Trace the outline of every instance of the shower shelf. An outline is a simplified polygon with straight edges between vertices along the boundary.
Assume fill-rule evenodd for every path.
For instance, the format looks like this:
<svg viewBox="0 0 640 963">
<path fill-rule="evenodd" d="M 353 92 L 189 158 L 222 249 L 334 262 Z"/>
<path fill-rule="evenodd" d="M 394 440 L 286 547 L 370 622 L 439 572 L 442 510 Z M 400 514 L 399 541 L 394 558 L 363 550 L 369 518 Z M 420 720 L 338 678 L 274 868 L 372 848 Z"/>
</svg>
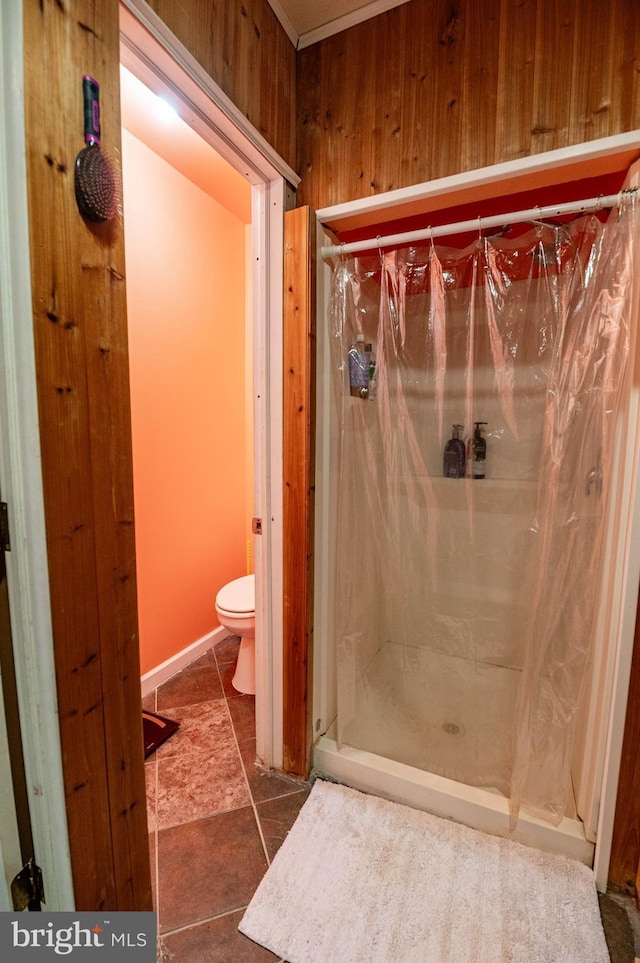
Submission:
<svg viewBox="0 0 640 963">
<path fill-rule="evenodd" d="M 471 483 L 474 487 L 497 486 L 504 488 L 519 489 L 536 489 L 539 482 L 530 480 L 501 478 L 494 478 L 474 479 L 470 477 L 459 479 L 446 478 L 442 476 L 431 476 L 431 480 L 439 484 L 458 482 L 462 481 Z"/>
<path fill-rule="evenodd" d="M 538 488 L 538 482 L 512 479 L 454 479 L 442 477 L 431 478 L 433 495 L 442 509 L 458 512 L 467 512 L 469 503 L 473 504 L 476 511 L 514 515 L 527 514 L 534 510 Z"/>
<path fill-rule="evenodd" d="M 460 479 L 447 478 L 440 475 L 398 474 L 393 477 L 398 482 L 407 482 L 430 485 L 439 494 L 445 492 L 453 497 L 457 491 L 462 497 L 466 497 L 468 486 L 472 486 L 473 494 L 482 497 L 482 492 L 501 490 L 503 492 L 516 492 L 520 494 L 536 493 L 538 486 L 538 482 L 525 480 L 493 478 L 475 479 L 470 478 Z"/>
</svg>

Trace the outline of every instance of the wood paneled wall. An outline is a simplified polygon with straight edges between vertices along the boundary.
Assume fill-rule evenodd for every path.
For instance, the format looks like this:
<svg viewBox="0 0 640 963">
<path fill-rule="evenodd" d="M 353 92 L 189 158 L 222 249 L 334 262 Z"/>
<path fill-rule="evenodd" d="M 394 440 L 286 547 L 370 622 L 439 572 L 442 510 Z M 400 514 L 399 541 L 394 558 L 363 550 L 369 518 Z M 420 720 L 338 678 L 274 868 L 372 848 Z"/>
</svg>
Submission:
<svg viewBox="0 0 640 963">
<path fill-rule="evenodd" d="M 149 0 L 151 6 L 175 35 L 265 138 L 294 170 L 296 162 L 295 143 L 296 54 L 292 44 L 266 0 L 180 0 Z"/>
<path fill-rule="evenodd" d="M 78 213 L 74 192 L 74 161 L 83 143 L 82 75 L 91 73 L 101 85 L 103 144 L 116 157 L 120 148 L 118 4 L 89 1 L 24 0 L 26 123 L 33 313 L 50 586 L 65 789 L 76 906 L 80 910 L 151 910 L 151 899 L 142 739 L 140 672 L 139 668 L 123 234 L 121 222 L 90 228 Z"/>
<path fill-rule="evenodd" d="M 419 0 L 411 1 L 298 53 L 298 169 L 303 181 L 297 199 L 317 209 L 322 207 L 638 128 L 640 124 L 640 4 L 633 0 Z"/>
</svg>

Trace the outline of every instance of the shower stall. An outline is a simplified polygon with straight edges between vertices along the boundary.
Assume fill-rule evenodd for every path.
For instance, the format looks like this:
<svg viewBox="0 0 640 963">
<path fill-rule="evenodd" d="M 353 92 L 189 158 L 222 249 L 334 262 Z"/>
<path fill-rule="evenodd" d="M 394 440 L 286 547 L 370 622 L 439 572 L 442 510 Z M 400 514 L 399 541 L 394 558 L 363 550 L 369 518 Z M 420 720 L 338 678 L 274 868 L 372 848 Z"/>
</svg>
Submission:
<svg viewBox="0 0 640 963">
<path fill-rule="evenodd" d="M 316 562 L 315 767 L 328 776 L 523 842 L 593 862 L 619 639 L 625 631 L 623 595 L 638 575 L 628 535 L 634 516 L 637 451 L 636 334 L 639 211 L 635 190 L 628 190 L 584 213 L 575 202 L 564 217 L 537 208 L 503 215 L 434 228 L 326 248 L 323 312 L 318 318 L 320 349 Z M 440 207 L 454 190 L 454 183 L 442 185 Z"/>
</svg>

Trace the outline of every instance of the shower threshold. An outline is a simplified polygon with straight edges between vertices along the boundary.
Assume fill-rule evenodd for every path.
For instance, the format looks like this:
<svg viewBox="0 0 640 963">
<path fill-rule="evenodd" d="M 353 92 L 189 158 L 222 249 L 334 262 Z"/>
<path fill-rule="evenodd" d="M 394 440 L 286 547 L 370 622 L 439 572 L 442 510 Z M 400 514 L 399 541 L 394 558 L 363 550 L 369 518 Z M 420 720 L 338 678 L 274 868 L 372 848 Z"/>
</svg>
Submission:
<svg viewBox="0 0 640 963">
<path fill-rule="evenodd" d="M 334 732 L 331 728 L 326 735 L 320 737 L 314 747 L 314 773 L 363 791 L 454 820 L 475 829 L 549 852 L 560 854 L 579 861 L 589 866 L 593 865 L 595 844 L 586 840 L 581 820 L 566 817 L 555 827 L 522 811 L 515 831 L 510 832 L 507 799 L 491 790 L 466 785 L 366 751 L 346 746 L 338 747 Z"/>
</svg>

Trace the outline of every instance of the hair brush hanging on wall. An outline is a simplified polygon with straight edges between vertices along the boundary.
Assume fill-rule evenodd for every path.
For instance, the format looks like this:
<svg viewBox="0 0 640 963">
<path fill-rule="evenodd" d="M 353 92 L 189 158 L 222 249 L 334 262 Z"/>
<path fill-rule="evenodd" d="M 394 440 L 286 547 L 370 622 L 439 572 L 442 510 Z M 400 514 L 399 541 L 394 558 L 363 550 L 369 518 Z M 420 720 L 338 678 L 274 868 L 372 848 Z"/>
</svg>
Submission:
<svg viewBox="0 0 640 963">
<path fill-rule="evenodd" d="M 120 196 L 119 180 L 114 165 L 101 149 L 99 94 L 99 84 L 92 76 L 84 75 L 83 80 L 84 130 L 85 146 L 76 158 L 75 171 L 75 193 L 79 210 L 83 217 L 91 222 L 102 223 L 108 221 L 115 217 L 119 210 Z"/>
</svg>

